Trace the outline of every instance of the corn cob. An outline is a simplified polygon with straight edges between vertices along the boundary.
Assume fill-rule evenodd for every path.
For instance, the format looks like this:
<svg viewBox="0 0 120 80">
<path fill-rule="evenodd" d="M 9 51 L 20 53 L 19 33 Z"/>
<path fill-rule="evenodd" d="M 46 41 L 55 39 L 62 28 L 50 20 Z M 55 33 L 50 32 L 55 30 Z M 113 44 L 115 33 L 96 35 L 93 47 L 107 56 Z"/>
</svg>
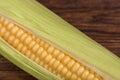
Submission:
<svg viewBox="0 0 120 80">
<path fill-rule="evenodd" d="M 77 30 L 57 16 L 53 13 L 48 10 L 41 5 L 36 2 L 37 1 L 31 0 L 32 1 L 26 0 L 27 1 L 21 0 L 22 1 L 14 0 L 12 3 L 10 0 L 6 0 L 1 2 L 0 7 L 0 15 L 1 13 L 0 20 L 0 44 L 4 46 L 0 46 L 1 54 L 17 65 L 21 68 L 34 76 L 39 79 L 56 80 L 60 79 L 67 80 L 110 80 L 119 79 L 119 69 L 120 65 L 119 62 L 120 62 L 119 58 L 114 55 L 110 52 Z M 107 66 L 108 66 L 112 66 L 110 68 L 106 70 Z M 9 51 L 9 52 L 6 52 L 6 46 Z M 109 65 L 106 66 L 102 64 L 105 63 Z M 82 43 L 80 44 L 75 42 L 78 41 Z M 28 10 L 28 15 L 24 16 L 27 12 Z M 110 59 L 111 63 L 110 65 L 108 63 Z M 98 62 L 101 60 L 105 60 L 102 62 Z M 91 57 L 90 51 L 91 52 L 93 53 Z M 99 59 L 93 59 L 91 58 L 95 58 L 96 57 Z M 23 9 L 19 7 L 22 5 Z M 11 57 L 14 55 L 16 58 Z M 109 70 L 110 69 L 113 71 L 109 72 Z M 7 9 L 8 5 L 10 9 Z M 9 53 L 11 50 L 12 54 L 10 53 Z M 6 7 L 5 5 L 1 4 L 6 4 Z M 19 10 L 15 9 L 19 8 Z M 102 57 L 98 56 L 102 55 Z M 68 34 L 71 33 L 71 35 Z M 36 11 L 39 10 L 41 11 Z M 34 15 L 36 16 L 31 16 Z M 61 25 L 61 30 L 60 28 Z"/>
<path fill-rule="evenodd" d="M 43 40 L 42 40 L 37 37 L 33 35 L 21 28 L 17 25 L 11 22 L 3 17 L 1 17 L 0 20 L 0 27 L 1 33 L 0 31 L 1 36 L 0 37 L 6 41 L 6 42 L 12 46 L 17 50 L 19 51 L 24 55 L 32 60 L 38 64 L 39 64 L 51 72 L 56 73 L 54 74 L 59 75 L 67 80 L 69 79 L 76 80 L 86 79 L 89 80 L 102 80 L 102 78 L 94 72 L 88 69 L 80 63 L 72 58 L 68 56 L 68 55 L 56 48 L 51 45 Z"/>
</svg>

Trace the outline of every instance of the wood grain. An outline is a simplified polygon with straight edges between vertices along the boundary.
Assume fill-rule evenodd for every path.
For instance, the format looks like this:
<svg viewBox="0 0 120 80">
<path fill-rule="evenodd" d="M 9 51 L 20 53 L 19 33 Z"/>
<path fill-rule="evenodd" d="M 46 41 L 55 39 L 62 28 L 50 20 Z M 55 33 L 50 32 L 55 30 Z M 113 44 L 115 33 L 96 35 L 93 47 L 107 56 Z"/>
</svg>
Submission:
<svg viewBox="0 0 120 80">
<path fill-rule="evenodd" d="M 113 53 L 120 57 L 120 0 L 37 0 L 47 7 L 63 18 L 63 19 L 67 21 L 83 32 L 87 35 L 89 36 L 96 41 L 101 44 L 105 47 L 112 51 Z M 36 80 L 36 79 L 20 69 L 7 60 L 1 56 L 0 57 L 0 80 Z"/>
</svg>

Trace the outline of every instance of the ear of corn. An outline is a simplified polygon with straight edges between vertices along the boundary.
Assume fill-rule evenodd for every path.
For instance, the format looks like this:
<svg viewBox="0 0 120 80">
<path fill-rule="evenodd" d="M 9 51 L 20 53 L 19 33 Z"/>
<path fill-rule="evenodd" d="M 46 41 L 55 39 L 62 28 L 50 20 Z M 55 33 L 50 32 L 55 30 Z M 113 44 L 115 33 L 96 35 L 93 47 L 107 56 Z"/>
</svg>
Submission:
<svg viewBox="0 0 120 80">
<path fill-rule="evenodd" d="M 33 0 L 1 0 L 0 3 L 0 14 L 5 17 L 11 19 L 11 21 L 17 22 L 15 23 L 23 26 L 20 26 L 20 27 L 35 35 L 40 38 L 41 38 L 50 44 L 61 50 L 67 54 L 65 55 L 67 55 L 75 59 L 83 64 L 84 64 L 92 70 L 99 74 L 106 80 L 113 80 L 120 79 L 120 75 L 119 77 L 120 72 L 119 67 L 120 69 L 120 59 L 111 52 L 106 49 L 94 41 L 78 30 L 73 27 L 69 24 L 53 13 L 37 2 Z M 0 40 L 0 44 L 4 46 L 0 46 L 0 50 L 3 56 L 7 57 L 7 58 L 20 67 L 34 76 L 39 79 L 43 78 L 49 80 L 50 76 L 52 80 L 56 79 L 57 80 L 59 79 L 59 78 L 48 71 L 37 65 L 33 62 L 31 60 L 31 62 L 27 59 L 19 54 L 18 53 L 18 52 L 14 50 L 10 47 L 9 43 L 2 41 L 2 37 Z M 22 66 L 22 67 L 20 66 L 21 64 Z M 99 79 L 97 80 L 102 80 L 100 79 Z M 7 48 L 7 52 L 6 50 Z M 12 56 L 11 54 L 12 52 Z"/>
<path fill-rule="evenodd" d="M 70 56 L 66 53 L 61 50 L 58 49 L 52 45 L 38 37 L 37 37 L 33 34 L 32 34 L 26 30 L 25 30 L 17 24 L 16 24 L 12 21 L 9 20 L 2 16 L 0 18 L 0 37 L 13 48 L 19 52 L 21 53 L 18 55 L 23 55 L 25 56 L 32 61 L 33 61 L 39 65 L 43 67 L 56 75 L 60 76 L 60 77 L 65 79 L 66 80 L 79 80 L 83 79 L 92 80 L 102 80 L 102 77 L 95 72 L 90 69 L 86 66 L 81 63 Z M 32 67 L 34 69 L 35 69 L 33 65 Z M 11 53 L 10 55 L 12 55 Z M 11 59 L 10 57 L 9 59 Z M 22 68 L 24 68 L 23 66 Z M 29 60 L 28 61 L 29 63 Z"/>
</svg>

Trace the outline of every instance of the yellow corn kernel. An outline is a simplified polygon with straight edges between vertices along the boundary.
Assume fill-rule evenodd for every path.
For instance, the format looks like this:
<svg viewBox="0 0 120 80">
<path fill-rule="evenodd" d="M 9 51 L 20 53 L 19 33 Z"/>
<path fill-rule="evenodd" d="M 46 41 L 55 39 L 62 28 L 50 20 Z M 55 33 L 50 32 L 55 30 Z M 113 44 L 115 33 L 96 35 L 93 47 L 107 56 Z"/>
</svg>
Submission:
<svg viewBox="0 0 120 80">
<path fill-rule="evenodd" d="M 84 65 L 68 55 L 64 52 L 58 49 L 52 45 L 32 34 L 25 30 L 20 26 L 9 20 L 1 16 L 0 17 L 0 37 L 4 40 L 14 48 L 20 52 L 21 52 L 21 54 L 27 57 L 31 60 L 32 60 L 36 63 L 50 71 L 55 74 L 60 76 L 62 78 L 66 80 L 98 80 L 103 80 L 101 76 L 88 68 Z"/>
</svg>

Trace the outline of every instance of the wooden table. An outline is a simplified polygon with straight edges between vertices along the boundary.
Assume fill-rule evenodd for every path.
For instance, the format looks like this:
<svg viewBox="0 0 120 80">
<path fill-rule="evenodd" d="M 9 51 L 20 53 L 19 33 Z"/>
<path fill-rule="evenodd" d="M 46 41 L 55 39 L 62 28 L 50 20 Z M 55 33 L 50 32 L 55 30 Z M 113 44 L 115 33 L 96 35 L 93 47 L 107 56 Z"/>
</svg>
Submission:
<svg viewBox="0 0 120 80">
<path fill-rule="evenodd" d="M 86 34 L 96 41 L 101 44 L 105 47 L 112 51 L 112 52 L 120 57 L 120 0 L 39 0 L 42 4 L 46 6 L 60 16 L 71 24 L 75 26 L 75 27 L 79 29 Z M 0 80 L 37 80 L 31 76 L 17 67 L 1 56 L 0 57 Z"/>
</svg>

